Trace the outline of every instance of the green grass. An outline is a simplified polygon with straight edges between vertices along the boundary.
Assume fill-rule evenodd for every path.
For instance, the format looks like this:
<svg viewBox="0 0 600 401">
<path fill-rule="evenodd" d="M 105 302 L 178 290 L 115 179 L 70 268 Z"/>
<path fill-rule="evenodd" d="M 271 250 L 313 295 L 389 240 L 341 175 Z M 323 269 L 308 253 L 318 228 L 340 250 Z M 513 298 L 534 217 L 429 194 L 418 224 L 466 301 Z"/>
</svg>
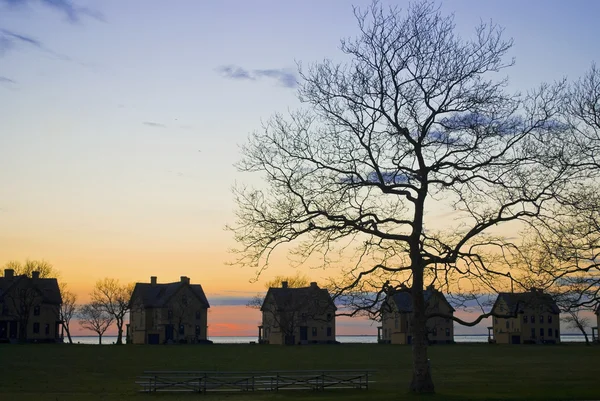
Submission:
<svg viewBox="0 0 600 401">
<path fill-rule="evenodd" d="M 0 400 L 50 400 L 54 401 L 135 400 L 175 401 L 204 399 L 209 400 L 272 400 L 287 399 L 310 400 L 389 400 L 393 399 L 412 400 L 565 400 L 600 399 L 600 348 L 573 344 L 550 346 L 510 346 L 479 344 L 430 347 L 429 351 L 437 395 L 420 397 L 406 394 L 411 374 L 411 348 L 404 346 L 370 344 L 306 346 L 215 345 L 201 346 L 120 346 L 66 345 L 11 345 L 1 344 L 0 349 Z M 308 391 L 271 393 L 187 394 L 139 394 L 134 383 L 135 377 L 145 370 L 254 370 L 297 369 L 348 369 L 367 368 L 376 369 L 375 383 L 370 390 L 332 390 L 321 392 Z"/>
</svg>

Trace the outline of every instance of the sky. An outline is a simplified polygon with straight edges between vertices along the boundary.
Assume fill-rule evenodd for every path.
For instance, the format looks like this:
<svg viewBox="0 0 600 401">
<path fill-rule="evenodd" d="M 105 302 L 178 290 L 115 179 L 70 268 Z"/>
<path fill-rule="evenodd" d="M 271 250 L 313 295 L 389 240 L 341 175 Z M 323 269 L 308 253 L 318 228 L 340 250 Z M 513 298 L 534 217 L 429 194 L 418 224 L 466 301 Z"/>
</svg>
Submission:
<svg viewBox="0 0 600 401">
<path fill-rule="evenodd" d="M 53 264 L 81 301 L 85 301 L 95 281 L 110 276 L 125 282 L 147 282 L 152 275 L 160 282 L 178 281 L 181 274 L 202 285 L 212 305 L 209 322 L 213 335 L 255 334 L 260 315 L 243 307 L 249 297 L 264 290 L 264 282 L 278 274 L 294 274 L 283 257 L 255 283 L 253 269 L 227 265 L 235 258 L 228 250 L 235 246 L 232 234 L 223 228 L 235 222 L 232 186 L 236 183 L 258 183 L 257 178 L 237 172 L 233 164 L 240 159 L 240 148 L 249 134 L 273 114 L 299 107 L 296 96 L 297 62 L 307 65 L 327 58 L 340 59 L 339 40 L 358 33 L 351 5 L 366 6 L 371 2 L 362 0 L 317 1 L 235 0 L 205 1 L 111 0 L 0 0 L 0 266 L 9 260 L 44 259 Z M 600 1 L 507 0 L 499 1 L 457 0 L 443 2 L 442 11 L 454 14 L 458 32 L 468 38 L 477 22 L 491 20 L 505 28 L 505 35 L 516 41 L 511 53 L 517 64 L 508 71 L 511 90 L 526 91 L 541 82 L 580 77 L 600 54 L 596 26 Z M 374 334 L 376 325 L 366 322 L 347 321 L 337 328 L 339 334 Z M 323 280 L 330 271 L 304 271 L 315 281 Z M 384 4 L 408 5 L 406 1 L 383 0 Z M 485 334 L 485 324 L 476 329 Z"/>
</svg>

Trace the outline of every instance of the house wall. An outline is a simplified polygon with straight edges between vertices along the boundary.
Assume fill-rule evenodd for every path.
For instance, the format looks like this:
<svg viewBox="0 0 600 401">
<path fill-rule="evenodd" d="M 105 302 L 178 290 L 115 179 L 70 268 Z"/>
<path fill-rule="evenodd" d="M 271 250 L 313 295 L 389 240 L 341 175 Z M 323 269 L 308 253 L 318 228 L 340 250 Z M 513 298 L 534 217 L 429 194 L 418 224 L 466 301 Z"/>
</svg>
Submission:
<svg viewBox="0 0 600 401">
<path fill-rule="evenodd" d="M 388 308 L 384 308 L 382 314 L 382 339 L 393 344 L 407 344 L 411 342 L 412 330 L 412 313 L 399 312 L 394 302 L 390 302 Z M 454 342 L 453 320 L 440 317 L 435 317 L 427 320 L 426 324 L 429 341 L 439 343 Z M 434 298 L 432 301 L 428 302 L 427 313 L 438 312 L 453 315 L 453 312 L 446 302 Z M 439 297 L 436 293 L 435 297 Z"/>
<path fill-rule="evenodd" d="M 533 342 L 538 343 L 549 341 L 560 342 L 560 320 L 558 314 L 550 313 L 545 306 L 531 306 L 523 309 L 523 313 L 519 313 L 517 317 L 511 318 L 493 318 L 493 325 L 494 337 L 497 343 L 505 344 Z M 511 312 L 503 299 L 499 299 L 494 309 L 494 313 L 507 315 Z"/>
<path fill-rule="evenodd" d="M 147 344 L 150 336 L 158 336 L 158 343 L 162 344 L 167 340 L 166 333 L 168 327 L 172 327 L 172 342 L 178 342 L 183 341 L 191 343 L 207 339 L 207 309 L 189 287 L 183 286 L 167 303 L 163 308 L 144 308 L 140 299 L 134 300 L 130 316 L 130 336 L 132 344 Z"/>
<path fill-rule="evenodd" d="M 30 307 L 24 339 L 28 341 L 57 341 L 60 337 L 60 324 L 57 324 L 60 319 L 59 310 L 60 306 L 42 302 L 42 297 L 37 295 L 27 299 L 27 303 Z M 12 298 L 13 295 L 9 293 L 4 296 L 9 300 L 0 305 L 0 323 L 1 328 L 0 331 L 0 338 L 5 339 L 21 339 L 21 316 L 16 312 L 16 307 L 19 307 L 19 297 Z M 16 329 L 14 337 L 11 334 L 10 326 L 11 322 L 16 322 Z M 23 288 L 23 284 L 17 287 L 12 289 L 11 293 L 18 291 Z M 36 315 L 36 306 L 39 306 L 39 313 Z M 28 292 L 31 289 L 27 288 Z"/>
<path fill-rule="evenodd" d="M 268 299 L 264 302 L 262 314 L 263 337 L 269 344 L 284 345 L 286 340 L 286 335 L 292 334 L 294 338 L 294 344 L 302 343 L 302 332 L 306 327 L 306 343 L 323 343 L 334 341 L 336 337 L 335 316 L 335 308 L 329 304 L 316 306 L 316 310 L 322 313 L 310 313 L 313 308 L 309 307 L 302 310 L 283 312 L 277 311 L 272 300 Z"/>
</svg>

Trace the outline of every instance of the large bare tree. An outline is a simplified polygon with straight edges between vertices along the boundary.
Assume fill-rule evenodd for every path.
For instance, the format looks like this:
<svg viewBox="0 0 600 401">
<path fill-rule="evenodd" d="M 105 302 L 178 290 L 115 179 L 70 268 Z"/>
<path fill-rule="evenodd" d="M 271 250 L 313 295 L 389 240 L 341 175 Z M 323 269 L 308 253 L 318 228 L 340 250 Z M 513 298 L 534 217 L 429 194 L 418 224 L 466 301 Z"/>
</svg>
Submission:
<svg viewBox="0 0 600 401">
<path fill-rule="evenodd" d="M 301 71 L 302 83 L 298 94 L 305 107 L 286 116 L 274 115 L 260 130 L 253 133 L 244 148 L 240 171 L 261 173 L 267 184 L 261 188 L 238 187 L 235 191 L 238 221 L 231 227 L 239 244 L 238 262 L 261 271 L 267 267 L 273 250 L 295 244 L 291 254 L 299 256 L 299 263 L 345 266 L 343 274 L 332 282 L 338 294 L 350 299 L 353 313 L 368 309 L 377 310 L 386 291 L 399 290 L 404 283 L 413 298 L 413 376 L 410 387 L 413 392 L 434 392 L 428 360 L 424 287 L 430 284 L 447 291 L 490 294 L 507 288 L 515 278 L 503 260 L 502 250 L 510 245 L 510 239 L 501 233 L 513 231 L 550 208 L 562 191 L 574 182 L 583 182 L 588 172 L 570 143 L 572 129 L 561 121 L 565 92 L 564 83 L 540 86 L 520 95 L 507 92 L 507 79 L 497 74 L 514 63 L 507 55 L 513 41 L 504 39 L 502 29 L 492 23 L 480 23 L 468 39 L 457 36 L 452 17 L 442 15 L 434 3 L 416 2 L 404 12 L 396 8 L 386 9 L 376 1 L 365 11 L 355 10 L 359 31 L 358 37 L 340 42 L 345 63 L 326 60 Z M 485 313 L 471 323 L 454 316 L 443 316 L 465 324 L 475 324 L 491 314 Z"/>
<path fill-rule="evenodd" d="M 120 284 L 118 279 L 106 278 L 97 282 L 91 295 L 92 301 L 95 304 L 100 305 L 101 308 L 113 317 L 116 323 L 118 334 L 116 344 L 123 344 L 122 340 L 124 320 L 125 316 L 130 309 L 129 303 L 134 286 L 133 284 Z"/>
</svg>

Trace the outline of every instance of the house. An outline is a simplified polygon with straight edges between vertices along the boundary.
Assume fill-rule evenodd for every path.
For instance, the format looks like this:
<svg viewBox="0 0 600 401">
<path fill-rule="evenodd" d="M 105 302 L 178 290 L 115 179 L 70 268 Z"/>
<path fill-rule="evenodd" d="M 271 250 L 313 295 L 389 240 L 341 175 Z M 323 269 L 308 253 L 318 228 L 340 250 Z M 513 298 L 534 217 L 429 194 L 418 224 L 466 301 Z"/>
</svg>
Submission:
<svg viewBox="0 0 600 401">
<path fill-rule="evenodd" d="M 521 293 L 499 293 L 491 311 L 493 315 L 493 342 L 507 344 L 540 343 L 560 343 L 560 322 L 559 315 L 560 311 L 554 299 L 548 294 L 533 287 L 530 291 Z"/>
<path fill-rule="evenodd" d="M 127 342 L 135 344 L 195 343 L 210 343 L 207 339 L 207 315 L 209 304 L 201 285 L 197 284 L 191 284 L 188 277 L 182 276 L 179 282 L 157 284 L 157 276 L 152 276 L 149 283 L 136 283 L 130 301 L 130 321 L 127 327 Z"/>
<path fill-rule="evenodd" d="M 413 303 L 412 296 L 404 286 L 404 290 L 396 291 L 387 295 L 382 304 L 381 311 L 382 326 L 378 327 L 378 342 L 382 343 L 401 344 L 411 344 L 412 340 L 412 321 Z M 453 321 L 451 318 L 439 317 L 432 317 L 427 320 L 426 326 L 428 337 L 430 343 L 454 343 Z M 453 315 L 454 309 L 449 303 L 443 294 L 432 286 L 428 286 L 423 293 L 426 306 L 426 314 L 437 313 L 442 313 L 449 316 Z"/>
<path fill-rule="evenodd" d="M 259 328 L 259 343 L 274 344 L 288 344 L 335 343 L 335 313 L 337 309 L 328 291 L 324 289 L 319 288 L 316 282 L 311 282 L 309 287 L 295 288 L 289 288 L 287 282 L 282 282 L 282 288 L 269 288 L 261 307 L 262 317 L 262 324 Z"/>
<path fill-rule="evenodd" d="M 39 272 L 32 272 L 32 276 L 22 275 L 15 275 L 13 269 L 4 269 L 4 277 L 0 277 L 0 342 L 24 341 L 31 342 L 60 342 L 59 328 L 61 324 L 60 317 L 60 308 L 62 301 L 59 286 L 56 278 L 40 278 Z"/>
</svg>

